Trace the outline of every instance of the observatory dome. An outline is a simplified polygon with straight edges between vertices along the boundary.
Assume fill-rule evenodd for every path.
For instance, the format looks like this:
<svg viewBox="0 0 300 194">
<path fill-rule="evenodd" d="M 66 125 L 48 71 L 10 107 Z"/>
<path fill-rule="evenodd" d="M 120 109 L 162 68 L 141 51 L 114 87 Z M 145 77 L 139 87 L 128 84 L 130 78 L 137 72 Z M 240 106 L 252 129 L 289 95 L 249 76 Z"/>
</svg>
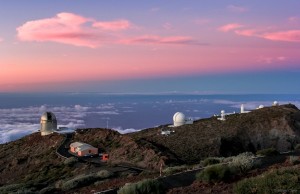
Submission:
<svg viewBox="0 0 300 194">
<path fill-rule="evenodd" d="M 40 132 L 41 130 L 41 135 L 43 136 L 48 135 L 54 132 L 57 128 L 57 120 L 55 115 L 51 112 L 45 112 L 41 117 L 40 123 L 41 125 Z"/>
<path fill-rule="evenodd" d="M 264 108 L 264 105 L 259 105 L 258 109 L 259 107 L 259 109 Z"/>
<path fill-rule="evenodd" d="M 186 121 L 185 116 L 182 112 L 176 112 L 173 117 L 174 126 L 179 126 L 184 125 Z"/>
</svg>

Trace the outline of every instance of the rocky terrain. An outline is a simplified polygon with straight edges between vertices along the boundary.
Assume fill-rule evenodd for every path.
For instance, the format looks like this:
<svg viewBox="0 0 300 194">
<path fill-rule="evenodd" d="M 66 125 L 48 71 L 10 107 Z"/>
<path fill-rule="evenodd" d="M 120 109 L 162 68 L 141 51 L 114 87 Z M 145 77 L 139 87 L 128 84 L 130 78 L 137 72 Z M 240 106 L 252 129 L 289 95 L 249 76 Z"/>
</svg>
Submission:
<svg viewBox="0 0 300 194">
<path fill-rule="evenodd" d="M 281 152 L 293 150 L 300 141 L 300 111 L 293 104 L 279 106 L 269 107 L 256 110 L 246 114 L 235 114 L 227 116 L 225 121 L 221 121 L 214 117 L 196 121 L 191 125 L 186 125 L 174 128 L 176 132 L 168 136 L 161 136 L 160 131 L 168 126 L 162 126 L 145 130 L 130 134 L 122 135 L 115 131 L 107 129 L 77 129 L 71 142 L 80 141 L 88 143 L 98 148 L 100 152 L 109 153 L 110 158 L 108 163 L 98 166 L 91 163 L 79 161 L 73 165 L 68 165 L 65 158 L 60 157 L 56 154 L 56 150 L 60 145 L 64 139 L 63 135 L 55 134 L 41 137 L 39 133 L 35 133 L 13 142 L 0 145 L 0 186 L 5 186 L 14 184 L 22 188 L 34 188 L 34 191 L 40 190 L 44 188 L 48 188 L 49 193 L 62 192 L 67 192 L 60 189 L 61 185 L 70 179 L 82 174 L 95 173 L 102 169 L 110 170 L 113 174 L 110 185 L 107 181 L 103 184 L 83 185 L 81 192 L 85 187 L 91 190 L 106 189 L 110 188 L 115 185 L 121 186 L 126 181 L 142 179 L 152 173 L 153 174 L 148 176 L 157 176 L 161 164 L 165 167 L 183 164 L 196 164 L 208 156 L 230 156 L 246 151 L 255 152 L 259 150 L 272 147 Z M 142 168 L 147 170 L 147 174 L 143 172 L 140 174 L 127 172 L 126 179 L 124 179 L 124 175 L 117 169 L 119 164 L 133 166 Z"/>
</svg>

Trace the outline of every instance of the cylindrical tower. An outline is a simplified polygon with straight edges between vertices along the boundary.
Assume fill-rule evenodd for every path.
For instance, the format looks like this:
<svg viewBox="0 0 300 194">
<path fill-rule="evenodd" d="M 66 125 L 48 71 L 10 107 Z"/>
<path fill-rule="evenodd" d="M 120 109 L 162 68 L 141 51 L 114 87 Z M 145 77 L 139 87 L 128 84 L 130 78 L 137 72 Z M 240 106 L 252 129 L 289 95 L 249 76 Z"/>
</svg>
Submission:
<svg viewBox="0 0 300 194">
<path fill-rule="evenodd" d="M 242 104 L 241 107 L 241 111 L 239 112 L 244 113 L 245 112 L 244 108 L 244 104 Z"/>
<path fill-rule="evenodd" d="M 55 116 L 52 112 L 45 112 L 41 117 L 40 123 L 41 125 L 40 131 L 42 136 L 45 136 L 53 133 L 57 128 L 57 120 Z"/>
</svg>

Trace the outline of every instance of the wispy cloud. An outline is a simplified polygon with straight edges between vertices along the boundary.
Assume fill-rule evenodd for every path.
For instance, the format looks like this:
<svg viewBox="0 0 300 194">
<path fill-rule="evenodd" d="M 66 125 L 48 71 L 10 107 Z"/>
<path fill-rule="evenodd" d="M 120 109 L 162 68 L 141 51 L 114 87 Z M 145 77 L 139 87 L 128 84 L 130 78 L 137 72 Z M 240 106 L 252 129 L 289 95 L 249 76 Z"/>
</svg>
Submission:
<svg viewBox="0 0 300 194">
<path fill-rule="evenodd" d="M 268 30 L 262 31 L 264 30 L 251 29 L 248 29 L 244 30 L 239 30 L 233 31 L 238 35 L 253 37 L 257 37 L 269 40 L 276 41 L 281 41 L 296 42 L 300 42 L 300 30 L 291 30 L 283 31 L 265 32 Z"/>
<path fill-rule="evenodd" d="M 219 31 L 226 32 L 232 31 L 240 28 L 244 26 L 243 25 L 236 23 L 229 23 L 231 24 L 227 24 L 222 26 L 218 28 Z"/>
<path fill-rule="evenodd" d="M 166 36 L 166 37 L 150 35 L 146 35 L 142 36 L 129 39 L 122 40 L 121 42 L 125 44 L 168 44 L 187 45 L 206 45 L 205 43 L 201 43 L 196 40 L 193 39 L 193 38 L 185 36 Z"/>
<path fill-rule="evenodd" d="M 99 28 L 103 30 L 114 31 L 125 30 L 131 27 L 133 25 L 127 20 L 121 19 L 123 20 L 119 20 L 107 22 L 97 22 L 93 23 L 93 27 Z"/>
<path fill-rule="evenodd" d="M 163 24 L 163 28 L 166 30 L 171 30 L 173 27 L 171 23 L 167 22 Z"/>
<path fill-rule="evenodd" d="M 276 62 L 280 62 L 288 60 L 286 59 L 288 58 L 283 56 L 273 57 L 260 56 L 257 58 L 257 62 L 268 64 L 269 64 Z"/>
<path fill-rule="evenodd" d="M 300 17 L 296 16 L 293 16 L 288 18 L 289 23 L 296 24 L 300 23 Z"/>
<path fill-rule="evenodd" d="M 231 31 L 238 35 L 252 37 L 257 37 L 269 40 L 276 41 L 281 41 L 296 42 L 300 42 L 300 30 L 292 30 L 276 31 L 266 28 L 264 29 L 260 28 L 245 28 L 245 26 L 237 23 L 231 23 L 222 26 L 217 29 L 220 31 L 225 32 L 229 32 Z"/>
<path fill-rule="evenodd" d="M 227 10 L 231 11 L 229 12 L 239 13 L 243 13 L 248 11 L 248 9 L 244 7 L 235 5 L 228 5 L 227 8 Z"/>
<path fill-rule="evenodd" d="M 300 42 L 300 30 L 290 30 L 286 31 L 272 32 L 263 34 L 262 37 L 269 40 L 278 41 L 283 41 L 296 42 Z"/>
</svg>

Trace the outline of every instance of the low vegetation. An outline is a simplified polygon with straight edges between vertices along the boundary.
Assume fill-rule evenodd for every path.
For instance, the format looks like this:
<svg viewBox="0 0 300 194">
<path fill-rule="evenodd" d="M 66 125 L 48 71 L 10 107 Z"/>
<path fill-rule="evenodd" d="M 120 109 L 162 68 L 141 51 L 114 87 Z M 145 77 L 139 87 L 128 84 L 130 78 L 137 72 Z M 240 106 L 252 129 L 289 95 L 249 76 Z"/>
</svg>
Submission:
<svg viewBox="0 0 300 194">
<path fill-rule="evenodd" d="M 118 194 L 161 194 L 165 193 L 165 192 L 158 180 L 148 179 L 146 179 L 136 183 L 127 184 L 121 188 L 118 192 Z"/>
<path fill-rule="evenodd" d="M 197 174 L 196 175 L 196 179 L 202 181 L 210 183 L 212 183 L 229 180 L 232 176 L 234 172 L 233 171 L 228 165 L 220 164 L 215 164 L 217 165 L 212 165 L 206 168 L 202 171 Z"/>
<path fill-rule="evenodd" d="M 179 172 L 183 171 L 188 169 L 188 166 L 184 165 L 179 166 L 169 167 L 168 167 L 163 170 L 163 175 L 169 175 Z"/>
<path fill-rule="evenodd" d="M 300 163 L 300 159 L 299 156 L 289 156 L 289 160 L 290 164 L 295 165 L 295 164 L 299 164 Z"/>
<path fill-rule="evenodd" d="M 236 156 L 230 157 L 225 159 L 226 162 L 230 162 L 229 163 L 228 165 L 234 169 L 238 171 L 235 173 L 239 173 L 243 174 L 249 171 L 254 168 L 256 168 L 260 166 L 260 160 L 254 159 L 255 155 L 250 152 L 246 152 L 241 154 L 240 154 Z"/>
<path fill-rule="evenodd" d="M 61 189 L 65 191 L 68 190 L 80 187 L 89 185 L 97 181 L 109 178 L 113 176 L 113 173 L 110 172 L 106 170 L 102 170 L 98 172 L 86 175 L 85 174 L 79 175 L 73 178 L 62 183 L 61 188 Z"/>
<path fill-rule="evenodd" d="M 279 154 L 279 152 L 274 148 L 266 148 L 268 149 L 263 149 L 256 152 L 257 155 L 264 156 L 275 156 Z"/>
<path fill-rule="evenodd" d="M 263 194 L 266 193 L 270 194 L 275 193 L 299 193 L 300 189 L 300 183 L 299 185 L 300 175 L 300 171 L 299 166 L 297 167 L 291 167 L 278 170 L 274 170 L 270 172 L 265 173 L 259 176 L 242 180 L 237 183 L 234 187 L 234 193 L 239 194 L 248 194 L 259 193 Z"/>
<path fill-rule="evenodd" d="M 211 157 L 207 158 L 205 160 L 201 161 L 201 164 L 204 166 L 206 166 L 220 163 L 222 160 L 221 158 Z"/>
<path fill-rule="evenodd" d="M 90 184 L 96 181 L 97 180 L 95 176 L 93 175 L 79 175 L 74 178 L 63 183 L 61 189 L 65 191 L 76 188 L 83 186 L 89 185 Z"/>
<path fill-rule="evenodd" d="M 71 157 L 69 158 L 68 158 L 64 160 L 64 164 L 68 166 L 72 166 L 78 162 L 78 159 L 75 157 Z"/>
</svg>

